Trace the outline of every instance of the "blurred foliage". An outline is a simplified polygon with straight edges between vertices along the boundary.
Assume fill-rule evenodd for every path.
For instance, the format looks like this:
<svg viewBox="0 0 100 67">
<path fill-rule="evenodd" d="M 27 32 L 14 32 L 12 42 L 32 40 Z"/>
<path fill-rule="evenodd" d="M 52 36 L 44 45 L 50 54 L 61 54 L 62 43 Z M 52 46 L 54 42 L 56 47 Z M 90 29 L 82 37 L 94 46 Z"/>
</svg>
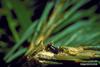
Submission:
<svg viewBox="0 0 100 67">
<path fill-rule="evenodd" d="M 7 22 L 2 22 L 4 23 L 8 23 L 8 26 L 12 34 L 11 38 L 12 37 L 15 44 L 10 48 L 9 49 L 11 50 L 8 50 L 8 47 L 5 47 L 10 44 L 4 43 L 1 39 L 0 44 L 0 50 L 3 48 L 7 49 L 7 51 L 3 50 L 5 51 L 5 55 L 4 60 L 8 63 L 20 56 L 24 54 L 26 55 L 30 55 L 34 49 L 34 46 L 38 44 L 42 41 L 44 42 L 43 44 L 45 45 L 49 43 L 49 42 L 53 42 L 54 44 L 54 46 L 59 47 L 63 46 L 68 47 L 84 46 L 88 47 L 91 46 L 91 48 L 96 48 L 100 49 L 100 15 L 96 13 L 95 13 L 97 5 L 91 7 L 87 9 L 80 9 L 83 5 L 89 2 L 89 0 L 53 0 L 49 2 L 46 4 L 42 14 L 41 17 L 33 21 L 32 22 L 31 18 L 34 13 L 36 8 L 38 8 L 39 7 L 34 5 L 36 4 L 35 0 L 22 0 L 24 1 L 18 0 L 2 0 L 3 9 L 2 7 L 0 10 L 2 9 L 2 11 L 0 13 L 1 16 L 6 16 Z M 27 41 L 30 43 L 29 48 L 26 48 L 22 46 L 25 41 Z M 0 37 L 2 34 L 6 34 L 2 28 L 0 28 Z M 12 11 L 14 12 L 16 16 L 14 17 L 13 18 Z M 15 29 L 18 27 L 19 27 L 19 31 Z M 69 59 L 73 58 L 74 57 L 70 57 Z M 30 7 L 31 5 L 32 7 L 32 8 Z M 67 57 L 66 59 L 68 59 Z M 87 19 L 84 19 L 85 18 Z"/>
</svg>

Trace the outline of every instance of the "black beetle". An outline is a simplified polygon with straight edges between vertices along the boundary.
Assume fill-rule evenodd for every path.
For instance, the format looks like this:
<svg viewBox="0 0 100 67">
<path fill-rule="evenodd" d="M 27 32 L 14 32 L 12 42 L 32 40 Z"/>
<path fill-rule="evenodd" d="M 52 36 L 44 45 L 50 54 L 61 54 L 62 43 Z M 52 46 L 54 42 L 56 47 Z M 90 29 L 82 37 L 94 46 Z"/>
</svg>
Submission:
<svg viewBox="0 0 100 67">
<path fill-rule="evenodd" d="M 58 54 L 59 50 L 60 52 L 59 48 L 58 48 L 52 45 L 54 44 L 50 43 L 48 45 L 47 43 L 46 50 L 47 50 L 56 54 Z"/>
</svg>

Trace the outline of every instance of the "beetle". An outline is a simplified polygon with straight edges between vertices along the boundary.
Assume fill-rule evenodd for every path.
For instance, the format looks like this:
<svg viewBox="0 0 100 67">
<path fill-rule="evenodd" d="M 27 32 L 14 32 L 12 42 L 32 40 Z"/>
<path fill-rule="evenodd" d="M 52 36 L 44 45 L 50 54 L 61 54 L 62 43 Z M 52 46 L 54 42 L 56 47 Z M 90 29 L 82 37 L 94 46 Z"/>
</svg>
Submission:
<svg viewBox="0 0 100 67">
<path fill-rule="evenodd" d="M 54 46 L 53 45 L 52 43 L 48 43 L 46 47 L 46 51 L 47 50 L 55 54 L 58 54 L 60 52 L 59 48 L 58 48 Z"/>
</svg>

